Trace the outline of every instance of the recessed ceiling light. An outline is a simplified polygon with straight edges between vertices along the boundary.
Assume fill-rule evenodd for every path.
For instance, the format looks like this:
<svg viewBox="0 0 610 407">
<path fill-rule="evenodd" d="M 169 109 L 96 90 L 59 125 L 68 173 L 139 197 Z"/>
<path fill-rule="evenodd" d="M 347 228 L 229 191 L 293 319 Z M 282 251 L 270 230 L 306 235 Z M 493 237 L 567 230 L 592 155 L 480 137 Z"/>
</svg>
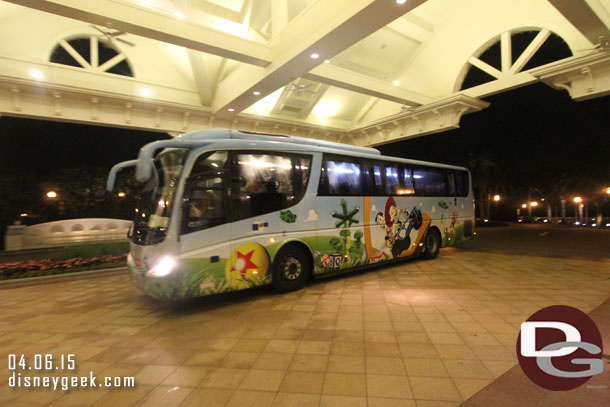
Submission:
<svg viewBox="0 0 610 407">
<path fill-rule="evenodd" d="M 317 53 L 314 53 L 309 56 L 313 59 L 317 59 L 321 56 Z"/>
<path fill-rule="evenodd" d="M 39 80 L 44 78 L 44 76 L 41 71 L 35 70 L 30 70 L 29 73 L 30 76 L 35 79 Z"/>
<path fill-rule="evenodd" d="M 258 96 L 258 95 L 262 94 L 258 91 L 254 91 L 253 94 L 254 95 Z"/>
<path fill-rule="evenodd" d="M 174 14 L 174 16 L 180 19 L 182 19 L 186 18 L 186 15 L 183 13 L 179 11 L 176 11 Z"/>
<path fill-rule="evenodd" d="M 236 110 L 233 108 L 228 108 L 229 113 L 230 112 L 234 112 Z"/>
<path fill-rule="evenodd" d="M 144 88 L 140 90 L 140 94 L 145 97 L 149 97 L 152 96 L 152 92 L 151 90 L 147 88 Z"/>
<path fill-rule="evenodd" d="M 399 86 L 400 84 L 400 82 L 398 81 L 393 81 L 393 85 L 395 86 Z"/>
<path fill-rule="evenodd" d="M 323 119 L 321 121 L 320 119 L 320 123 L 323 125 L 326 125 L 327 123 L 327 121 Z"/>
<path fill-rule="evenodd" d="M 328 64 L 329 62 L 330 64 L 330 60 L 325 60 L 324 63 Z"/>
<path fill-rule="evenodd" d="M 396 3 L 400 5 L 405 4 L 407 0 L 396 0 Z"/>
</svg>

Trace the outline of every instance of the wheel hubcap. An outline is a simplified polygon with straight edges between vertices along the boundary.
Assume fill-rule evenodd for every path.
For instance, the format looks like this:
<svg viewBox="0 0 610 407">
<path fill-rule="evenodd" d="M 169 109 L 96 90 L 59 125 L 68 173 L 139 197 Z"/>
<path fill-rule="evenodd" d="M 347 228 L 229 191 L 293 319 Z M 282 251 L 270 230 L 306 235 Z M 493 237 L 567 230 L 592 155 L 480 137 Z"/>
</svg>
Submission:
<svg viewBox="0 0 610 407">
<path fill-rule="evenodd" d="M 436 245 L 435 242 L 434 236 L 430 235 L 427 240 L 427 248 L 432 251 L 433 250 L 434 250 Z"/>
<path fill-rule="evenodd" d="M 286 258 L 283 262 L 282 267 L 282 274 L 285 279 L 291 281 L 296 279 L 300 276 L 302 271 L 302 267 L 300 261 L 296 258 L 291 256 Z"/>
</svg>

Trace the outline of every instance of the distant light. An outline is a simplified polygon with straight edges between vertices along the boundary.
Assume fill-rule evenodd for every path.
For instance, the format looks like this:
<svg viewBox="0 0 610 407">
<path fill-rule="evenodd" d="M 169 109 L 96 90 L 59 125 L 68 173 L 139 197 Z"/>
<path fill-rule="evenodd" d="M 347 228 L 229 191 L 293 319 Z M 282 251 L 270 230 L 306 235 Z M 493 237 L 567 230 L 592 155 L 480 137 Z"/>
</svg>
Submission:
<svg viewBox="0 0 610 407">
<path fill-rule="evenodd" d="M 174 16 L 180 19 L 182 19 L 186 18 L 186 15 L 183 13 L 179 11 L 176 11 L 174 14 Z"/>
<path fill-rule="evenodd" d="M 124 192 L 120 192 L 116 195 L 118 195 L 118 197 L 125 197 L 126 195 Z"/>
<path fill-rule="evenodd" d="M 236 110 L 233 108 L 228 108 L 229 113 L 230 112 L 234 112 Z"/>
<path fill-rule="evenodd" d="M 407 0 L 396 0 L 396 3 L 400 5 L 405 4 Z"/>
<path fill-rule="evenodd" d="M 57 193 L 54 191 L 51 191 L 47 192 L 46 196 L 49 198 L 55 198 L 57 197 Z"/>
<path fill-rule="evenodd" d="M 608 223 L 607 222 L 606 227 L 610 227 L 610 223 Z"/>
<path fill-rule="evenodd" d="M 254 95 L 258 96 L 258 95 L 262 94 L 258 91 L 254 91 L 253 94 Z"/>
<path fill-rule="evenodd" d="M 313 59 L 317 59 L 321 56 L 317 53 L 314 53 L 309 56 Z"/>
<path fill-rule="evenodd" d="M 538 206 L 538 202 L 534 201 L 530 203 L 530 206 L 534 207 Z"/>
<path fill-rule="evenodd" d="M 582 202 L 582 198 L 577 196 L 577 198 L 576 196 L 573 200 L 574 203 L 578 203 Z"/>
<path fill-rule="evenodd" d="M 329 64 L 330 62 L 330 60 L 324 60 L 325 65 L 326 64 Z"/>
<path fill-rule="evenodd" d="M 580 225 L 580 222 L 576 221 L 578 222 L 575 222 L 575 225 Z"/>
<path fill-rule="evenodd" d="M 518 222 L 521 223 L 522 221 L 522 219 L 519 219 Z"/>
<path fill-rule="evenodd" d="M 548 219 L 544 219 L 543 221 L 544 223 L 548 223 Z"/>
<path fill-rule="evenodd" d="M 484 219 L 485 224 L 486 223 L 490 221 L 488 219 Z"/>
<path fill-rule="evenodd" d="M 147 88 L 144 88 L 140 90 L 140 92 L 141 96 L 148 97 L 152 96 L 152 92 L 151 90 Z"/>
<path fill-rule="evenodd" d="M 399 86 L 400 84 L 400 82 L 398 81 L 393 81 L 393 85 L 395 86 Z"/>
<path fill-rule="evenodd" d="M 590 225 L 593 227 L 597 227 L 597 223 L 594 223 Z"/>
<path fill-rule="evenodd" d="M 33 78 L 37 80 L 40 80 L 44 78 L 44 77 L 43 73 L 37 70 L 30 70 L 29 73 L 29 75 Z"/>
<path fill-rule="evenodd" d="M 527 204 L 522 204 L 521 207 L 523 208 L 527 208 Z"/>
<path fill-rule="evenodd" d="M 501 197 L 501 196 L 496 194 L 495 196 L 494 194 L 493 200 L 497 202 L 498 201 L 500 201 Z"/>
<path fill-rule="evenodd" d="M 604 191 L 608 194 L 610 194 L 610 187 L 609 187 Z"/>
<path fill-rule="evenodd" d="M 542 198 L 541 201 L 544 202 L 545 200 L 545 198 Z"/>
<path fill-rule="evenodd" d="M 27 213 L 23 213 L 19 215 L 22 217 L 26 217 L 29 215 Z"/>
</svg>

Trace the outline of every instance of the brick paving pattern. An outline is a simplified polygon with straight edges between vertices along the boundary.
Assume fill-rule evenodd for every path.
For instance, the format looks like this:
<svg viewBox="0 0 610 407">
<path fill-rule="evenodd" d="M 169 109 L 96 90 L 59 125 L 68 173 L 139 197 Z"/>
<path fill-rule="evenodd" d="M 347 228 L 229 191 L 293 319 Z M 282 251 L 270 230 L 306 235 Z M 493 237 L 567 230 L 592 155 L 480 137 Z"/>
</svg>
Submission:
<svg viewBox="0 0 610 407">
<path fill-rule="evenodd" d="M 558 304 L 569 305 L 589 313 L 610 297 L 610 262 L 580 259 L 563 259 L 444 249 L 435 261 L 414 260 L 312 283 L 299 292 L 281 295 L 266 288 L 174 305 L 151 300 L 134 288 L 125 275 L 0 290 L 0 405 L 21 406 L 274 406 L 458 406 L 516 365 L 515 344 L 520 324 L 541 307 Z M 93 373 L 97 376 L 135 376 L 135 389 L 87 389 L 67 391 L 12 389 L 8 386 L 9 373 L 6 362 L 8 354 L 76 354 L 77 376 Z M 68 372 L 50 372 L 54 375 L 64 375 Z"/>
</svg>

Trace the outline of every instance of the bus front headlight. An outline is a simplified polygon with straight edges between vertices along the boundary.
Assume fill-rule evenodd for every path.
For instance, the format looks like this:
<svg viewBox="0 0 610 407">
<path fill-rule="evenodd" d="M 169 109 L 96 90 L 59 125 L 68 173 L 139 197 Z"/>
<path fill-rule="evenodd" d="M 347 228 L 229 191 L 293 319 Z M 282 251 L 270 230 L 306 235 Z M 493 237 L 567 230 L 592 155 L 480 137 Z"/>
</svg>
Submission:
<svg viewBox="0 0 610 407">
<path fill-rule="evenodd" d="M 169 257 L 162 257 L 147 273 L 152 276 L 161 277 L 169 275 L 176 267 L 176 262 L 173 258 Z"/>
</svg>

